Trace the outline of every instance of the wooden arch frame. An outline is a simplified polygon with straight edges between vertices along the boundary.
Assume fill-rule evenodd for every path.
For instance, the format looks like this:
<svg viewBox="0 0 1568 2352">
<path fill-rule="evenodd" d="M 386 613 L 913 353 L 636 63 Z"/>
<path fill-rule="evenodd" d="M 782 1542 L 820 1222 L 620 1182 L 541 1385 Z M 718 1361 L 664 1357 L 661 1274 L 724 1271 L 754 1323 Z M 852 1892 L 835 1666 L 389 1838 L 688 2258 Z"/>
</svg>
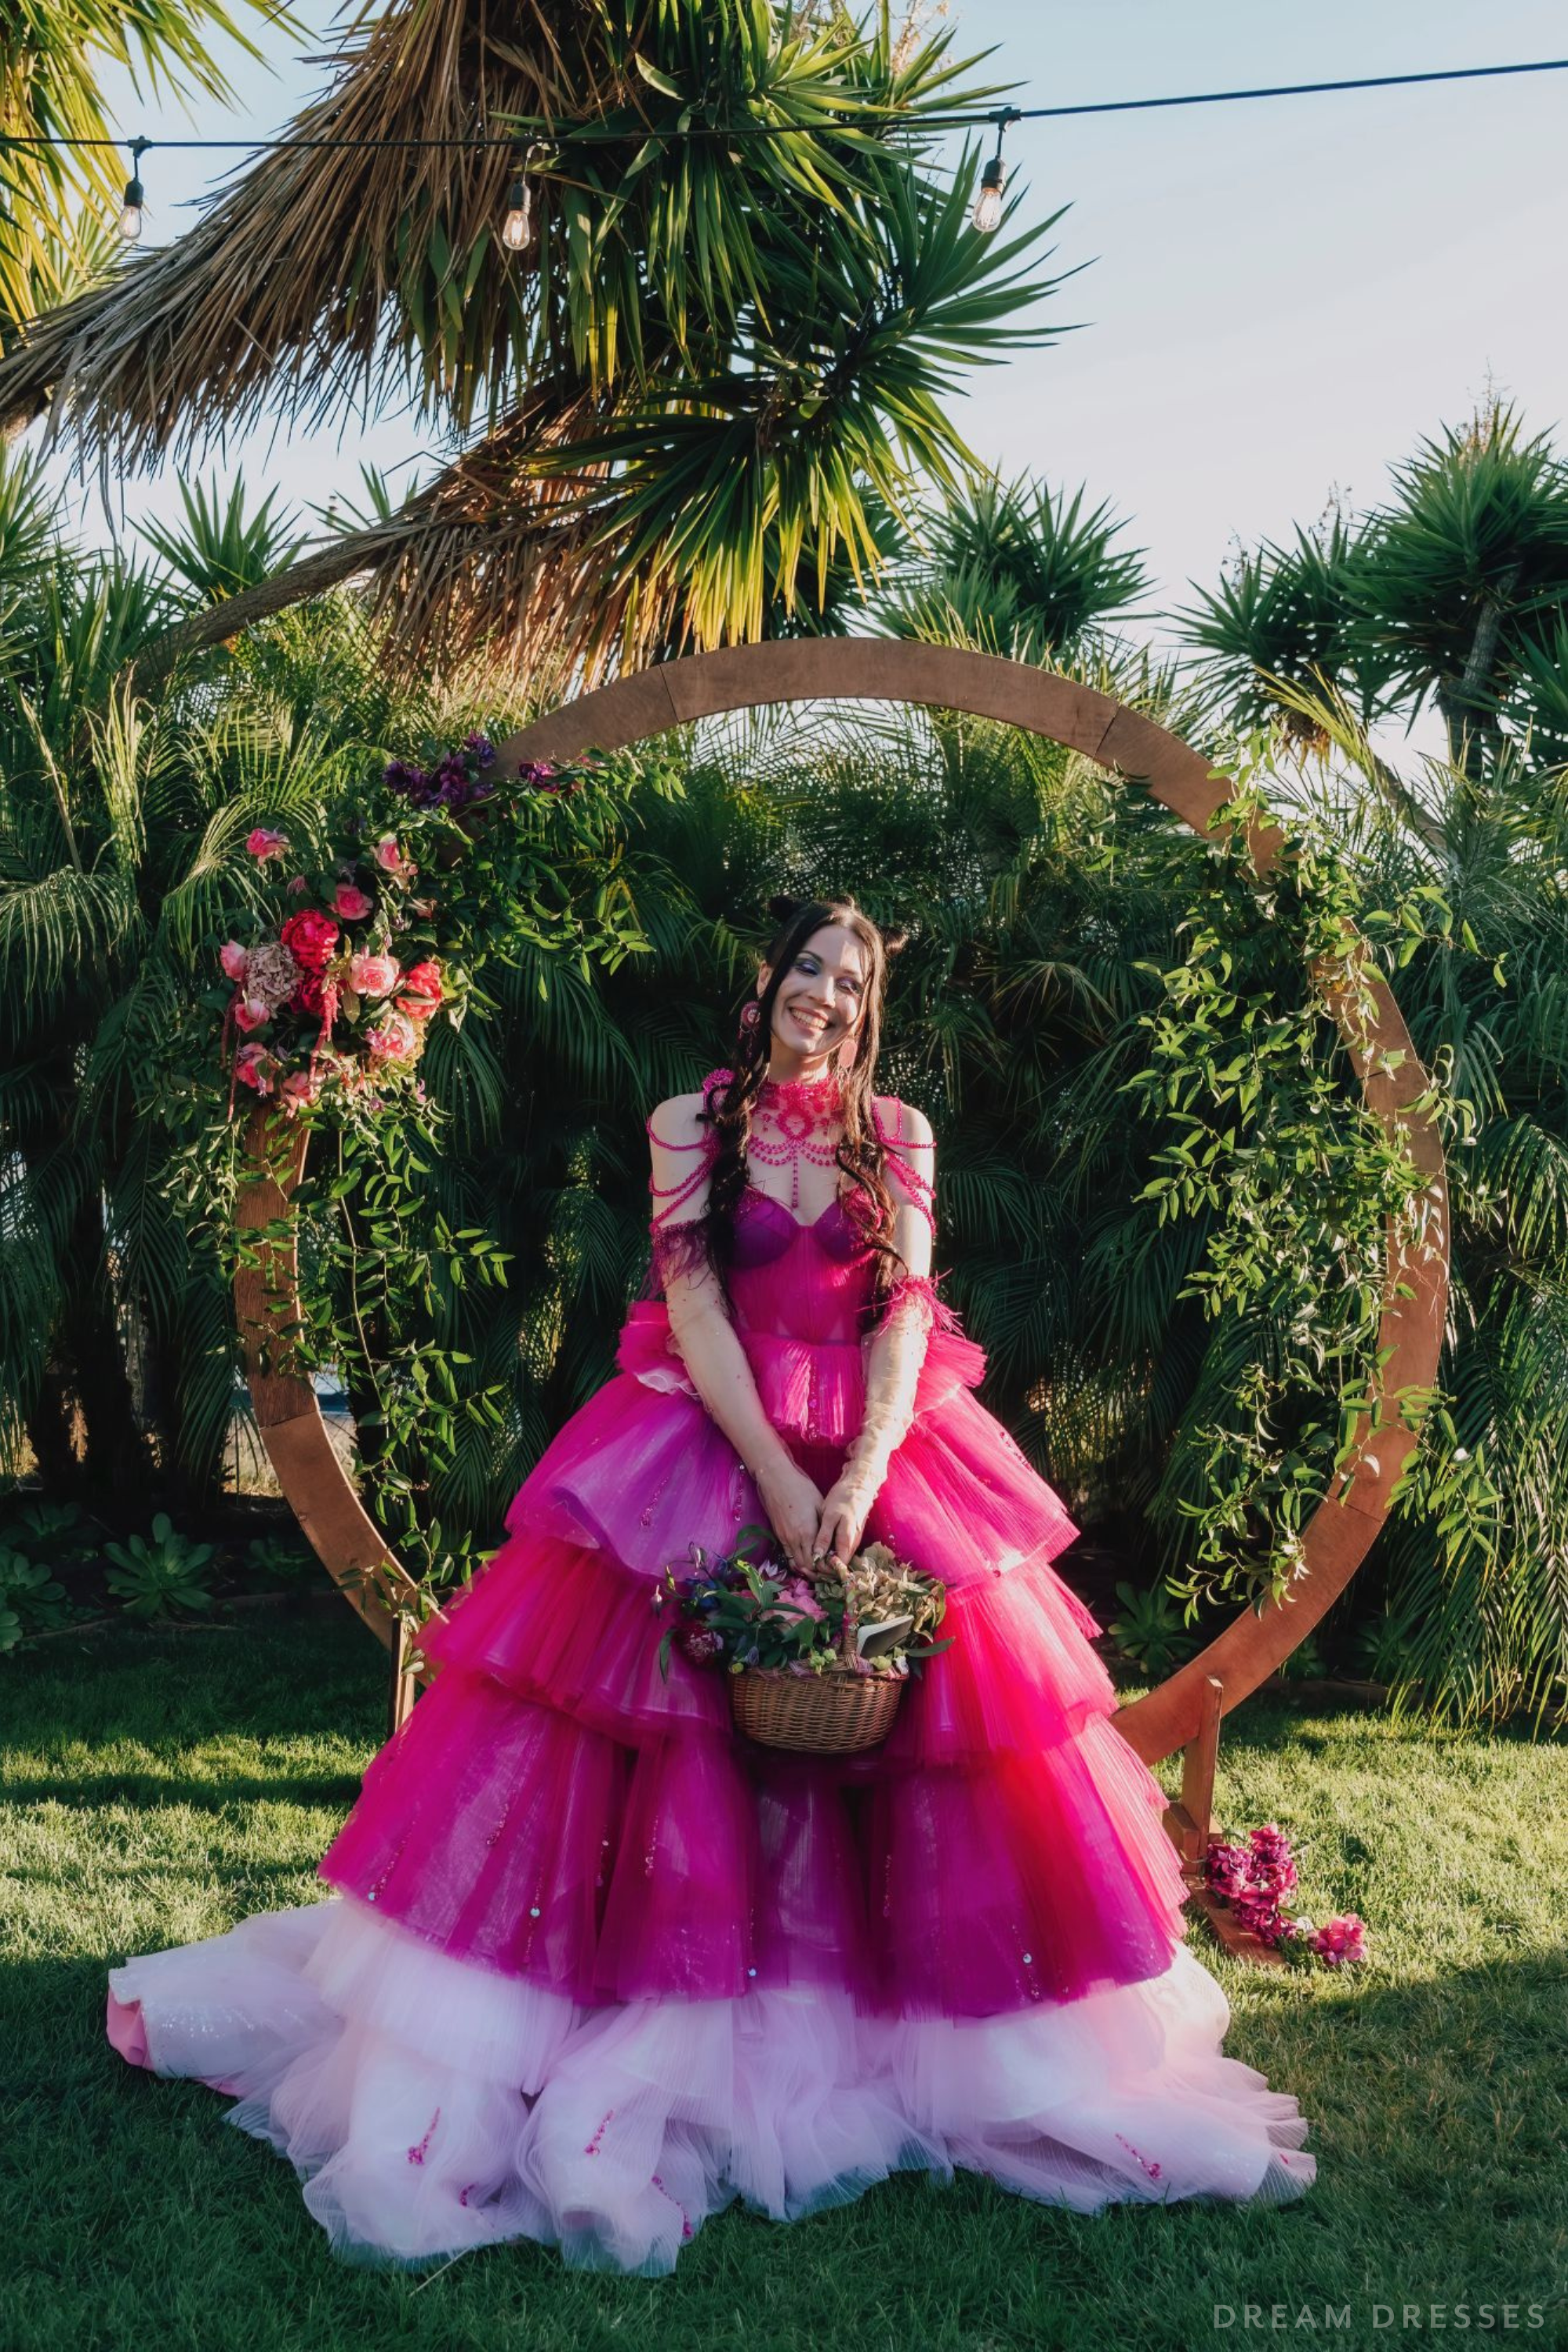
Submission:
<svg viewBox="0 0 1568 2352">
<path fill-rule="evenodd" d="M 1209 1781 L 1219 1716 L 1239 1705 L 1305 1638 L 1350 1580 L 1385 1520 L 1394 1483 L 1416 1438 L 1397 1408 L 1398 1391 L 1436 1380 L 1449 1288 L 1447 1202 L 1442 1145 L 1429 1114 L 1414 1108 L 1427 1083 L 1391 990 L 1376 969 L 1363 965 L 1376 1013 L 1363 1036 L 1342 998 L 1332 1003 L 1371 1108 L 1389 1135 L 1403 1128 L 1405 1147 L 1426 1182 L 1426 1213 L 1419 1240 L 1391 1265 L 1379 1336 L 1380 1370 L 1372 1412 L 1361 1417 L 1353 1454 L 1303 1532 L 1304 1570 L 1288 1601 L 1241 1612 L 1200 1654 L 1113 1719 L 1145 1764 L 1204 1747 Z M 619 751 L 695 719 L 771 704 L 829 700 L 892 701 L 955 710 L 1012 725 L 1079 751 L 1160 800 L 1200 835 L 1222 832 L 1212 821 L 1232 788 L 1198 753 L 1154 723 L 1077 681 L 996 656 L 903 642 L 848 638 L 784 641 L 742 646 L 658 666 L 577 699 L 527 728 L 500 749 L 502 773 L 530 760 L 572 760 L 591 750 Z M 237 1301 L 256 1417 L 282 1487 L 322 1562 L 402 1665 L 406 1631 L 396 1606 L 416 1590 L 364 1512 L 331 1443 L 310 1384 L 263 1370 L 265 1334 L 298 1313 L 292 1241 L 268 1243 L 237 1281 Z M 241 1194 L 240 1226 L 254 1230 L 286 1215 L 304 1161 L 301 1134 L 281 1184 L 261 1171 L 260 1156 L 268 1114 L 258 1105 L 252 1129 L 256 1174 Z M 1277 828 L 1253 827 L 1247 843 L 1256 874 L 1265 875 L 1282 844 Z M 395 1725 L 413 1700 L 412 1675 L 395 1675 Z"/>
</svg>

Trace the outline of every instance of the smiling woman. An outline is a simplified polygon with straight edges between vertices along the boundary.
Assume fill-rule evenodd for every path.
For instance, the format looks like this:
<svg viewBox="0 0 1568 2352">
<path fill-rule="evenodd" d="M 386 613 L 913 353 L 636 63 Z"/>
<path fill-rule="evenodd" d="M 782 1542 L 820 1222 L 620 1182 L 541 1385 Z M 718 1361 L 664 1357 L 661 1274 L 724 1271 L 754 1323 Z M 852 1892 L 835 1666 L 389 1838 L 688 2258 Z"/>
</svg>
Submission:
<svg viewBox="0 0 1568 2352">
<path fill-rule="evenodd" d="M 895 2168 L 974 2169 L 1025 2195 L 1092 2212 L 1113 2201 L 1298 2198 L 1316 2174 L 1297 2102 L 1222 2052 L 1230 2015 L 1220 1986 L 1183 1943 L 1184 1883 L 1147 1763 L 1191 1734 L 1194 1675 L 1223 1667 L 1232 1706 L 1311 1626 L 1364 1555 L 1412 1443 L 1399 1385 L 1431 1378 L 1446 1303 L 1443 1168 L 1425 1080 L 1385 982 L 1345 976 L 1356 935 L 1335 913 L 1324 990 L 1383 1127 L 1408 1126 L 1435 1239 L 1392 1264 L 1376 1373 L 1350 1454 L 1376 1441 L 1369 1471 L 1318 1506 L 1289 1605 L 1247 1612 L 1181 1675 L 1119 1714 L 1090 1613 L 1053 1567 L 1076 1531 L 1059 1500 L 973 1393 L 985 1360 L 942 1299 L 932 1270 L 938 1180 L 931 1126 L 875 1082 L 886 967 L 899 942 L 843 898 L 782 905 L 731 1061 L 650 1121 L 654 1271 L 621 1334 L 618 1373 L 563 1427 L 513 1500 L 501 1549 L 425 1642 L 441 1672 L 367 1773 L 360 1800 L 319 1867 L 333 1895 L 112 1970 L 109 2032 L 129 2059 L 235 2095 L 229 2119 L 287 2153 L 335 2247 L 360 2259 L 410 2263 L 525 2235 L 559 2248 L 569 2265 L 665 2273 L 704 2218 L 735 2198 L 779 2221 L 852 2200 Z M 658 1670 L 662 1571 L 695 1542 L 720 1555 L 767 1508 L 792 1566 L 869 1534 L 945 1585 L 951 1645 L 908 1691 L 881 1745 L 846 1754 L 792 1754 L 752 1740 L 732 1719 L 722 1676 L 682 1651 Z M 770 644 L 637 675 L 532 726 L 501 761 L 574 759 L 714 711 L 827 694 L 984 711 L 1131 772 L 1197 830 L 1268 866 L 1284 841 L 1198 753 L 1074 680 L 944 648 L 844 640 Z M 310 1416 L 289 1398 L 283 1460 Z"/>
<path fill-rule="evenodd" d="M 367 1772 L 360 1799 L 320 1864 L 328 1901 L 252 1916 L 220 1938 L 143 1956 L 111 1973 L 110 2034 L 128 2059 L 237 2095 L 230 2119 L 288 2154 L 336 2248 L 359 2259 L 410 2263 L 522 2235 L 556 2246 L 572 2267 L 666 2273 L 705 2218 L 735 2198 L 779 2221 L 853 2200 L 894 2170 L 971 2168 L 1024 2195 L 1091 2212 L 1115 2201 L 1299 2198 L 1316 2174 L 1297 2103 L 1224 2053 L 1225 1996 L 1183 1941 L 1185 1885 L 1157 1781 L 1121 1736 L 1094 1617 L 1052 1566 L 1078 1532 L 1064 1506 L 973 1392 L 985 1366 L 934 1282 L 935 1147 L 924 1117 L 875 1086 L 886 972 L 899 945 L 847 898 L 773 901 L 775 923 L 731 1060 L 649 1118 L 653 1271 L 622 1332 L 618 1373 L 561 1429 L 513 1500 L 501 1548 L 424 1642 L 440 1674 Z M 944 1650 L 905 1686 L 887 1737 L 849 1752 L 795 1752 L 750 1737 L 700 1647 L 658 1647 L 664 1570 L 693 1548 L 722 1559 L 758 1521 L 795 1571 L 830 1574 L 868 1538 L 945 1586 Z"/>
</svg>

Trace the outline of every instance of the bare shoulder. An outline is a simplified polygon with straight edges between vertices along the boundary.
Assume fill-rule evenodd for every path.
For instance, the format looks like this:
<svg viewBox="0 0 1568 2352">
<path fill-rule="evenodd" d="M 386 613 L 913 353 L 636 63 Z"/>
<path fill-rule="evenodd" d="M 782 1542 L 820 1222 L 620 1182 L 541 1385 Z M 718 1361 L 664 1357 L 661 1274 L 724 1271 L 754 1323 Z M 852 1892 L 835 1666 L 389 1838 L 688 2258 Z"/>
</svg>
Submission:
<svg viewBox="0 0 1568 2352">
<path fill-rule="evenodd" d="M 883 1137 L 890 1143 L 915 1148 L 934 1146 L 934 1134 L 929 1118 L 917 1106 L 892 1096 L 874 1096 L 873 1099 Z"/>
<path fill-rule="evenodd" d="M 648 1118 L 648 1132 L 658 1143 L 700 1143 L 710 1132 L 703 1117 L 703 1097 L 698 1090 L 691 1094 L 669 1094 L 662 1103 L 657 1103 Z"/>
</svg>

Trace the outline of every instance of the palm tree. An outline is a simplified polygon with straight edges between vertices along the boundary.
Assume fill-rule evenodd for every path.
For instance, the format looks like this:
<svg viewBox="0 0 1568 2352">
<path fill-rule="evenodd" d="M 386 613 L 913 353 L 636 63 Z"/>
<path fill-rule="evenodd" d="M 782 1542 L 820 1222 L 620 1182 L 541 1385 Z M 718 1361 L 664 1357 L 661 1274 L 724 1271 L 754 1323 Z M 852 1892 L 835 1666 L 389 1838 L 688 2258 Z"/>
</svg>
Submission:
<svg viewBox="0 0 1568 2352">
<path fill-rule="evenodd" d="M 1559 652 L 1568 631 L 1568 467 L 1544 435 L 1525 437 L 1517 415 L 1495 399 L 1463 428 L 1447 426 L 1394 471 L 1390 497 L 1367 516 L 1297 532 L 1295 545 L 1245 554 L 1216 592 L 1199 592 L 1198 604 L 1180 616 L 1209 690 L 1239 718 L 1278 714 L 1289 730 L 1310 738 L 1311 722 L 1292 688 L 1342 698 L 1363 729 L 1389 714 L 1413 719 L 1430 702 L 1444 719 L 1450 764 L 1468 775 L 1509 754 L 1523 730 L 1545 721 L 1563 740 Z"/>
<path fill-rule="evenodd" d="M 1147 593 L 1151 582 L 1139 552 L 1114 546 L 1125 528 L 1104 501 L 1086 513 L 1084 488 L 1068 497 L 1026 477 L 1006 484 L 994 473 L 970 477 L 921 511 L 917 527 L 919 549 L 910 548 L 878 604 L 879 617 L 892 633 L 942 643 L 962 641 L 1026 661 L 1058 665 L 1076 656 L 1110 617 L 1123 614 Z"/>
<path fill-rule="evenodd" d="M 122 690 L 125 667 L 181 617 L 246 583 L 282 542 L 267 505 L 247 516 L 241 488 L 226 504 L 194 492 L 185 530 L 156 532 L 162 562 L 81 557 L 56 542 L 49 490 L 35 462 L 14 451 L 0 470 L 0 981 L 10 1010 L 0 1047 L 0 1450 L 14 1462 L 24 1434 L 52 1493 L 128 1507 L 156 1486 L 171 1503 L 215 1490 L 236 1398 L 233 1316 L 217 1251 L 177 1180 L 190 1092 L 149 1105 L 162 1046 L 202 1005 L 215 940 L 250 882 L 240 846 L 249 825 L 286 809 L 304 834 L 346 776 L 430 721 L 429 698 L 394 698 L 352 600 L 334 599 L 277 623 L 227 657 L 185 667 L 155 713 Z"/>
<path fill-rule="evenodd" d="M 331 87 L 292 127 L 300 141 L 243 171 L 188 236 L 40 321 L 0 369 L 0 421 L 30 418 L 50 401 L 82 451 L 132 467 L 180 458 L 264 415 L 320 423 L 395 397 L 459 446 L 442 472 L 394 514 L 342 536 L 179 637 L 187 648 L 346 578 L 368 579 L 393 652 L 406 660 L 486 661 L 538 685 L 668 649 L 749 637 L 824 596 L 837 566 L 864 575 L 878 560 L 874 502 L 901 509 L 916 474 L 948 482 L 967 458 L 944 400 L 973 359 L 1047 338 L 1025 314 L 1047 284 L 1023 272 L 1046 229 L 984 238 L 969 225 L 976 157 L 944 183 L 932 167 L 932 118 L 995 93 L 962 83 L 945 37 L 900 39 L 884 4 L 861 28 L 838 11 L 684 0 L 648 12 L 626 0 L 582 0 L 567 14 L 531 0 L 501 20 L 476 0 L 399 0 L 350 27 Z M 531 219 L 520 251 L 499 233 L 527 142 Z"/>
<path fill-rule="evenodd" d="M 1396 472 L 1389 499 L 1295 561 L 1272 551 L 1187 617 L 1205 684 L 1243 717 L 1271 709 L 1299 750 L 1291 793 L 1352 861 L 1373 904 L 1418 910 L 1430 891 L 1453 910 L 1453 941 L 1408 940 L 1396 985 L 1418 1054 L 1469 1107 L 1468 1128 L 1449 1150 L 1453 1302 L 1439 1379 L 1451 1402 L 1425 1429 L 1412 1508 L 1381 1538 L 1377 1554 L 1392 1619 L 1408 1628 L 1401 1676 L 1462 1721 L 1547 1706 L 1568 1673 L 1568 826 L 1563 785 L 1568 710 L 1553 649 L 1568 646 L 1568 469 L 1544 436 L 1527 437 L 1513 413 L 1494 403 L 1464 431 L 1447 427 Z M 1412 713 L 1428 702 L 1442 713 L 1448 751 L 1401 775 L 1368 741 L 1371 718 Z M 1435 1468 L 1453 1478 L 1458 1466 L 1473 1488 L 1466 1508 L 1437 1510 L 1425 1497 Z"/>
</svg>

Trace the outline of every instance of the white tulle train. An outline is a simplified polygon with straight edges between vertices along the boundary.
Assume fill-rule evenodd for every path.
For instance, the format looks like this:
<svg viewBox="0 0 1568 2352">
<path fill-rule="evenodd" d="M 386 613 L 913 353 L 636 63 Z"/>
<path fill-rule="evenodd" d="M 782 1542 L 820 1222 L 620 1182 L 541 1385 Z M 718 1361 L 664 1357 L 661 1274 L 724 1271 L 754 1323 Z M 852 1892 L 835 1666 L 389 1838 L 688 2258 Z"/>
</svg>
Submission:
<svg viewBox="0 0 1568 2352">
<path fill-rule="evenodd" d="M 482 2244 L 526 2237 L 557 2248 L 568 2266 L 658 2276 L 673 2271 L 682 2243 L 734 2198 L 779 2221 L 852 2200 L 896 2169 L 971 2169 L 1021 2195 L 1092 2213 L 1109 2203 L 1211 2197 L 1278 2202 L 1301 2195 L 1317 2170 L 1296 2102 L 1220 2049 L 1230 2018 L 1223 1989 L 1183 1944 L 1163 1976 L 1074 2000 L 979 2020 L 896 2020 L 858 2015 L 849 1995 L 823 1988 L 754 1990 L 741 1999 L 581 2007 L 543 1987 L 458 1960 L 348 1896 L 316 1903 L 254 1915 L 221 1936 L 139 1957 L 110 1971 L 110 2032 L 118 2047 L 159 2074 L 195 2078 L 238 2099 L 225 2118 L 287 2155 L 304 2183 L 304 2201 L 342 2257 L 370 2263 L 420 2264 Z"/>
</svg>

